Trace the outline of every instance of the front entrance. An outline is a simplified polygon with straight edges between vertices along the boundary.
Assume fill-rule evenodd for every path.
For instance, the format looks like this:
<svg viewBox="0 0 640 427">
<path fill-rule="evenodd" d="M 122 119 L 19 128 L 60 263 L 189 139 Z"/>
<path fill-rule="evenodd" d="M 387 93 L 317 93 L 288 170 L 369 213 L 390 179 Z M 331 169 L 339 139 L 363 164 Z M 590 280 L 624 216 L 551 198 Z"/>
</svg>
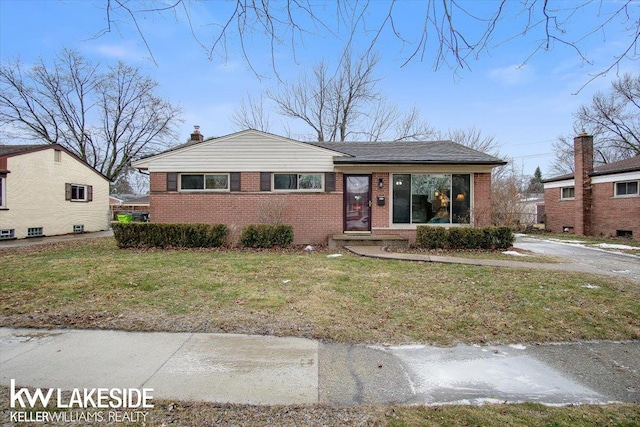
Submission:
<svg viewBox="0 0 640 427">
<path fill-rule="evenodd" d="M 344 215 L 344 232 L 371 232 L 371 208 L 372 204 L 371 197 L 371 175 L 348 175 L 344 174 L 344 199 L 343 203 Z"/>
</svg>

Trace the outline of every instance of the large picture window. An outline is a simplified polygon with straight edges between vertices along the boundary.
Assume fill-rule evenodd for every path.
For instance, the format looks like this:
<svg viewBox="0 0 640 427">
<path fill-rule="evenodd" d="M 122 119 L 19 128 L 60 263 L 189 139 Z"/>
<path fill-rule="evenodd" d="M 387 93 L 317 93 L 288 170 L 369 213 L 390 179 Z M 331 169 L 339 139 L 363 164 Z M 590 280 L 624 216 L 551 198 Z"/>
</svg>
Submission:
<svg viewBox="0 0 640 427">
<path fill-rule="evenodd" d="M 273 186 L 274 190 L 301 191 L 321 191 L 323 187 L 322 178 L 322 174 L 285 174 L 275 173 L 273 176 Z"/>
<path fill-rule="evenodd" d="M 181 190 L 186 191 L 227 191 L 229 188 L 229 178 L 228 174 L 181 174 L 180 179 Z"/>
<path fill-rule="evenodd" d="M 615 183 L 615 196 L 637 196 L 639 193 L 639 184 L 638 186 L 639 181 L 626 181 L 624 182 L 619 182 Z"/>
<path fill-rule="evenodd" d="M 453 223 L 470 224 L 470 174 L 439 175 L 429 174 L 392 174 L 393 192 L 393 224 L 432 224 L 443 223 L 448 224 Z"/>
</svg>

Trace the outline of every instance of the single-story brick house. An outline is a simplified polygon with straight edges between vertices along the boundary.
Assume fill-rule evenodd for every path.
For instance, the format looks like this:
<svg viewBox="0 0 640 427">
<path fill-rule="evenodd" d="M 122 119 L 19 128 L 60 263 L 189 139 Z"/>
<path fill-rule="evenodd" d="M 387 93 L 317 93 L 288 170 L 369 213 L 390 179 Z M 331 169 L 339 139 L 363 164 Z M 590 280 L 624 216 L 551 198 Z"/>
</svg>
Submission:
<svg viewBox="0 0 640 427">
<path fill-rule="evenodd" d="M 8 239 L 57 235 L 107 230 L 109 226 L 109 180 L 85 162 L 63 147 L 57 144 L 40 144 L 38 145 L 0 145 L 0 239 Z"/>
<path fill-rule="evenodd" d="M 506 164 L 502 160 L 450 141 L 414 142 L 372 142 L 308 143 L 254 130 L 247 130 L 225 136 L 204 139 L 197 126 L 188 143 L 162 153 L 133 162 L 132 167 L 150 173 L 150 214 L 152 223 L 223 223 L 236 228 L 262 222 L 279 222 L 293 226 L 295 244 L 326 243 L 329 236 L 342 233 L 387 234 L 399 235 L 415 240 L 416 225 L 425 224 L 452 227 L 490 224 L 491 214 L 491 172 L 494 167 Z"/>
<path fill-rule="evenodd" d="M 545 229 L 554 232 L 571 232 L 579 235 L 592 236 L 630 237 L 640 241 L 640 155 L 617 162 L 593 167 L 593 137 L 584 133 L 574 138 L 575 165 L 573 174 L 558 176 L 544 181 L 545 214 L 546 214 Z"/>
</svg>

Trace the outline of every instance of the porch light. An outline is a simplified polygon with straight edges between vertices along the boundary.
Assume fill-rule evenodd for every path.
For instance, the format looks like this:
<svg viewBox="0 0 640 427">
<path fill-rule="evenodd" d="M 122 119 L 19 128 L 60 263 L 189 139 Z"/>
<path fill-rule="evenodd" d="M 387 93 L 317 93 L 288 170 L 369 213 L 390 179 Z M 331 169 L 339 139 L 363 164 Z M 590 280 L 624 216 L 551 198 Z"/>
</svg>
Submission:
<svg viewBox="0 0 640 427">
<path fill-rule="evenodd" d="M 383 178 L 379 178 L 378 182 L 378 186 L 381 190 L 384 186 L 384 182 Z"/>
</svg>

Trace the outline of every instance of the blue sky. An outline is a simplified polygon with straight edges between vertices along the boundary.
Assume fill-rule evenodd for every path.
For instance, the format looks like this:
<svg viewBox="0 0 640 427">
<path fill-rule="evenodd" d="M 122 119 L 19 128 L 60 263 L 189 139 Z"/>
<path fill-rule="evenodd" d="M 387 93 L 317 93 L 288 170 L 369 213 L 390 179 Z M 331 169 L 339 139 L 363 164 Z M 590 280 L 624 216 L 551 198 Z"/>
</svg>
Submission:
<svg viewBox="0 0 640 427">
<path fill-rule="evenodd" d="M 543 36 L 540 27 L 523 36 L 512 38 L 521 31 L 525 15 L 509 14 L 500 24 L 490 43 L 491 48 L 477 59 L 469 59 L 469 67 L 455 73 L 445 66 L 434 72 L 432 49 L 427 49 L 423 61 L 418 59 L 401 68 L 412 46 L 403 46 L 387 32 L 383 33 L 376 48 L 382 58 L 377 71 L 382 78 L 378 87 L 391 101 L 405 110 L 416 105 L 424 117 L 437 129 L 476 127 L 496 138 L 503 156 L 513 158 L 518 169 L 529 176 L 538 165 L 546 177 L 552 175 L 549 168 L 554 158 L 551 145 L 560 134 L 572 134 L 573 113 L 598 90 L 606 89 L 616 73 L 597 79 L 575 94 L 592 75 L 608 67 L 621 46 L 630 41 L 620 25 L 611 26 L 580 41 L 582 49 L 593 64 L 583 62 L 572 48 L 556 43 L 550 51 L 541 51 L 527 60 Z M 184 109 L 183 122 L 179 128 L 181 142 L 198 124 L 206 137 L 223 135 L 237 130 L 228 118 L 246 95 L 257 97 L 264 88 L 276 86 L 277 81 L 270 73 L 270 50 L 262 37 L 250 38 L 246 46 L 254 66 L 265 76 L 260 80 L 248 67 L 236 41 L 230 40 L 226 58 L 215 56 L 209 60 L 206 52 L 193 37 L 182 14 L 146 16 L 139 21 L 155 59 L 155 65 L 133 25 L 119 17 L 111 32 L 95 37 L 106 26 L 105 1 L 53 0 L 0 0 L 0 60 L 4 62 L 19 57 L 25 65 L 40 57 L 49 60 L 63 47 L 76 49 L 85 55 L 108 63 L 120 60 L 137 66 L 160 83 L 160 95 Z M 295 56 L 290 46 L 276 47 L 277 67 L 282 79 L 292 78 L 321 59 L 334 59 L 342 50 L 345 35 L 329 36 L 316 26 L 316 32 L 296 41 Z M 203 44 L 210 42 L 210 22 L 220 22 L 229 3 L 211 1 L 194 4 L 190 10 L 194 30 Z M 606 1 L 601 5 L 597 2 L 575 14 L 566 26 L 568 37 L 581 37 L 576 29 L 589 28 L 620 3 Z M 396 24 L 409 38 L 421 27 L 424 3 L 417 2 L 401 2 L 396 10 Z M 388 6 L 382 2 L 374 2 L 367 23 L 375 22 Z M 495 7 L 495 1 L 463 2 L 479 13 Z M 624 61 L 616 71 L 638 73 L 640 68 L 637 62 Z M 369 38 L 363 33 L 354 42 L 362 47 Z M 334 10 L 330 7 L 325 11 L 327 22 L 334 18 Z M 514 10 L 520 3 L 514 1 L 508 5 Z M 573 2 L 565 1 L 558 4 L 572 6 Z"/>
</svg>

